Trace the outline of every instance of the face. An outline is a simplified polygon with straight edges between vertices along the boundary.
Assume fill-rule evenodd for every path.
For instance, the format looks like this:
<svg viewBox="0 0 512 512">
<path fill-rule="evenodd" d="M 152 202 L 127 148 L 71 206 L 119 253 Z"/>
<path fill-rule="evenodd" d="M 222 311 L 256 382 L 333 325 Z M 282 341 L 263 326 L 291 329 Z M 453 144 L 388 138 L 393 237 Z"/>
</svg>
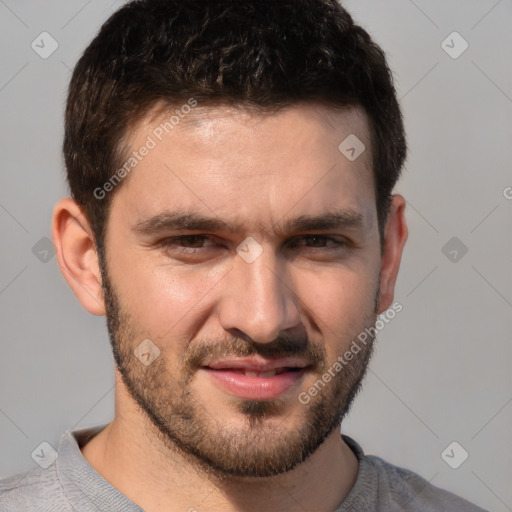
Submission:
<svg viewBox="0 0 512 512">
<path fill-rule="evenodd" d="M 334 364 L 361 332 L 375 323 L 379 289 L 380 250 L 367 120 L 357 108 L 335 113 L 319 106 L 294 106 L 275 114 L 254 114 L 228 107 L 198 108 L 167 134 L 153 131 L 169 116 L 147 118 L 136 127 L 130 141 L 131 152 L 148 143 L 148 135 L 156 145 L 142 158 L 113 198 L 106 234 L 103 280 L 110 337 L 123 385 L 166 445 L 211 471 L 234 476 L 269 476 L 290 470 L 311 455 L 339 425 L 359 387 L 372 351 L 371 341 L 340 371 Z M 351 162 L 337 148 L 349 134 L 355 134 L 368 148 Z M 331 378 L 319 387 L 318 383 L 330 371 Z M 307 392 L 317 383 L 318 393 Z"/>
</svg>

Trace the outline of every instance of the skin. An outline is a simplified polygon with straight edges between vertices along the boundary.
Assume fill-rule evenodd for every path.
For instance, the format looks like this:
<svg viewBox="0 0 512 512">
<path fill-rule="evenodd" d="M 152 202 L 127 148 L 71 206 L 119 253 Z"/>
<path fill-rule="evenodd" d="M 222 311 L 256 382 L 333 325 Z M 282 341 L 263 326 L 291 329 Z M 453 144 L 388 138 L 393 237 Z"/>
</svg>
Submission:
<svg viewBox="0 0 512 512">
<path fill-rule="evenodd" d="M 382 254 L 379 239 L 367 118 L 358 108 L 336 112 L 320 105 L 304 104 L 270 115 L 252 113 L 225 106 L 197 107 L 142 160 L 115 193 L 108 222 L 106 240 L 106 271 L 102 276 L 91 228 L 79 206 L 70 197 L 59 201 L 54 211 L 53 234 L 60 269 L 84 308 L 94 315 L 108 315 L 111 340 L 122 365 L 116 368 L 116 405 L 114 421 L 81 449 L 86 460 L 117 489 L 147 511 L 216 511 L 303 510 L 332 511 L 344 500 L 357 479 L 358 461 L 340 436 L 339 426 L 329 429 L 305 460 L 293 462 L 298 432 L 311 436 L 306 427 L 316 404 L 323 403 L 328 411 L 342 418 L 368 364 L 360 355 L 306 406 L 296 396 L 307 389 L 348 349 L 353 339 L 393 303 L 394 289 L 407 232 L 404 197 L 395 194 L 387 220 Z M 207 374 L 190 370 L 185 361 L 201 347 L 227 355 L 242 347 L 259 355 L 275 346 L 285 355 L 283 340 L 307 346 L 300 354 L 307 359 L 318 349 L 318 365 L 307 371 L 298 386 L 282 395 L 278 404 L 244 404 L 212 383 Z M 179 207 L 232 224 L 233 230 L 143 233 L 134 228 L 150 217 Z M 358 225 L 337 227 L 325 231 L 283 232 L 283 223 L 301 215 L 317 215 L 345 209 L 361 215 Z M 173 439 L 172 429 L 183 428 L 182 440 L 198 425 L 206 453 L 219 461 L 220 469 L 183 449 Z M 128 144 L 133 151 L 143 145 L 152 129 L 169 116 L 148 116 L 134 128 Z M 339 152 L 338 145 L 352 132 L 366 145 L 366 151 L 352 163 Z M 148 337 L 162 352 L 150 366 L 144 366 L 132 355 L 135 347 Z M 259 242 L 263 252 L 253 263 L 246 263 L 235 250 L 249 235 Z M 262 459 L 260 475 L 237 475 L 234 465 L 243 457 L 254 470 Z M 208 237 L 174 244 L 162 247 L 161 240 L 192 234 Z M 193 422 L 187 424 L 179 415 L 185 407 L 192 407 Z M 276 463 L 276 474 L 264 475 L 269 461 Z M 145 407 L 159 414 L 160 426 L 148 415 Z M 310 235 L 331 237 L 345 246 L 322 238 L 312 240 Z M 223 449 L 222 441 L 232 442 L 236 450 Z M 186 401 L 179 401 L 183 390 L 188 392 Z"/>
</svg>

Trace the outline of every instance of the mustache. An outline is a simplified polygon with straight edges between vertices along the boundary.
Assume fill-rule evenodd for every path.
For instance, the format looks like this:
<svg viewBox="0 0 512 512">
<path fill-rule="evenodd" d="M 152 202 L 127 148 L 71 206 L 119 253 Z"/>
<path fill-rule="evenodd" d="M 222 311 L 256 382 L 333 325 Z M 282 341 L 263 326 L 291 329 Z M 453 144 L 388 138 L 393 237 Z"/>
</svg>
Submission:
<svg viewBox="0 0 512 512">
<path fill-rule="evenodd" d="M 310 342 L 307 337 L 290 336 L 283 334 L 271 342 L 261 343 L 234 337 L 219 343 L 203 343 L 188 347 L 182 358 L 182 367 L 187 368 L 192 372 L 205 365 L 208 361 L 221 358 L 227 358 L 235 356 L 244 357 L 256 355 L 273 359 L 291 357 L 296 357 L 301 359 L 309 366 L 318 371 L 325 365 L 327 355 L 324 347 Z"/>
</svg>

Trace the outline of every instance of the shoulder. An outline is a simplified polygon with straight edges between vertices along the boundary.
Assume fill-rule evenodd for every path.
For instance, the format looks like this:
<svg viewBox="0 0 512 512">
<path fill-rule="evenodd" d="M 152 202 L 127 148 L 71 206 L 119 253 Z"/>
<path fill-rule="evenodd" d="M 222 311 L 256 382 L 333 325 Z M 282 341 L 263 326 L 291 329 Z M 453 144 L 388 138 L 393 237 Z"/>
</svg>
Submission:
<svg viewBox="0 0 512 512">
<path fill-rule="evenodd" d="M 372 466 L 378 479 L 379 491 L 384 491 L 388 497 L 390 510 L 421 510 L 426 512 L 443 510 L 445 512 L 485 512 L 485 510 L 450 492 L 435 486 L 419 475 L 409 470 L 393 465 L 377 456 L 365 456 L 366 462 Z"/>
<path fill-rule="evenodd" d="M 36 467 L 21 473 L 16 474 L 0 480 L 0 511 L 5 512 L 51 512 L 55 511 L 64 512 L 73 511 L 68 501 L 66 498 L 58 478 L 55 464 L 52 465 L 46 469 Z"/>
<path fill-rule="evenodd" d="M 360 445 L 352 438 L 342 433 L 342 438 L 352 450 L 359 462 L 359 472 L 355 485 L 337 512 L 349 512 L 363 510 L 377 510 L 381 512 L 437 512 L 441 510 L 445 512 L 486 512 L 485 510 L 450 492 L 435 486 L 416 473 L 407 469 L 392 464 L 379 457 L 372 455 L 366 455 Z"/>
</svg>

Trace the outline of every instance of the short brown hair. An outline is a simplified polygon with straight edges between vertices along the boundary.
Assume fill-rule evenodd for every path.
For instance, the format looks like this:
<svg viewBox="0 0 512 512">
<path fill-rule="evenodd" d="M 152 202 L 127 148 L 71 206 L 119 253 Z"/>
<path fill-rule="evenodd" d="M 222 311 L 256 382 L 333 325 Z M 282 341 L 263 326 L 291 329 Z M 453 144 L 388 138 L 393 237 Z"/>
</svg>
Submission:
<svg viewBox="0 0 512 512">
<path fill-rule="evenodd" d="M 402 118 L 391 76 L 383 51 L 335 0 L 136 0 L 125 5 L 106 21 L 75 67 L 69 88 L 65 121 L 64 154 L 71 194 L 84 211 L 93 228 L 97 245 L 101 248 L 112 197 L 123 184 L 99 200 L 94 191 L 105 184 L 123 161 L 123 140 L 138 121 L 156 104 L 179 105 L 194 97 L 201 105 L 228 104 L 270 112 L 302 102 L 320 102 L 334 108 L 357 105 L 363 108 L 370 121 L 374 182 L 381 240 L 389 208 L 392 190 L 400 174 L 406 153 L 406 144 Z"/>
</svg>

